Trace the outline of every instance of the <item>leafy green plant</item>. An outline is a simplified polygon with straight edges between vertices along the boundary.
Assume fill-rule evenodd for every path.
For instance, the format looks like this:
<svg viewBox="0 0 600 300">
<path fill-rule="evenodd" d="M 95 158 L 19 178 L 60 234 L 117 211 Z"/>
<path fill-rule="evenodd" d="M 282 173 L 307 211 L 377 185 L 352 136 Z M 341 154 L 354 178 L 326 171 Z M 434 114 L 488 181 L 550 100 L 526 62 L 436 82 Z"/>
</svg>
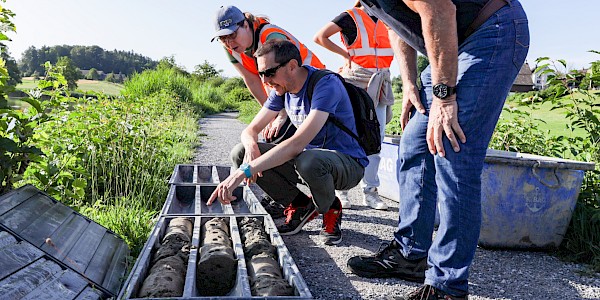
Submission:
<svg viewBox="0 0 600 300">
<path fill-rule="evenodd" d="M 563 157 L 565 150 L 565 137 L 552 135 L 539 129 L 537 122 L 545 122 L 542 120 L 532 118 L 530 113 L 518 106 L 505 105 L 504 111 L 511 114 L 509 117 L 502 116 L 497 125 L 493 136 L 490 142 L 489 148 L 508 151 L 530 153 L 546 156 L 559 157 Z M 536 107 L 533 102 L 531 106 Z"/>
<path fill-rule="evenodd" d="M 246 88 L 245 84 L 242 78 L 240 77 L 232 77 L 234 78 L 229 78 L 224 81 L 222 85 L 219 86 L 221 90 L 223 93 L 227 93 L 236 88 Z"/>
<path fill-rule="evenodd" d="M 40 188 L 57 199 L 70 201 L 84 199 L 86 184 L 86 171 L 79 166 L 84 154 L 81 143 L 71 138 L 63 138 L 53 135 L 57 130 L 51 130 L 45 131 L 46 126 L 61 128 L 69 119 L 74 109 L 78 104 L 78 99 L 69 97 L 67 89 L 67 81 L 57 68 L 46 62 L 47 73 L 45 77 L 39 81 L 39 88 L 32 92 L 30 102 L 39 100 L 43 94 L 50 99 L 38 103 L 43 103 L 42 111 L 44 111 L 44 122 L 40 122 L 31 132 L 31 143 L 36 145 L 43 152 L 43 156 L 31 161 L 29 167 L 23 174 L 23 182 L 28 183 L 33 183 Z M 78 137 L 78 130 L 86 130 L 79 127 L 65 127 L 64 130 L 72 130 L 72 136 Z"/>
<path fill-rule="evenodd" d="M 4 55 L 0 59 L 0 150 L 0 191 L 0 195 L 12 189 L 15 183 L 20 180 L 32 161 L 39 160 L 43 154 L 39 148 L 31 141 L 36 127 L 40 124 L 49 120 L 41 104 L 38 100 L 31 98 L 22 99 L 29 104 L 29 108 L 25 110 L 20 110 L 14 109 L 8 105 L 7 96 L 10 91 L 14 90 L 14 86 L 7 85 L 10 77 L 5 66 Z M 14 13 L 0 5 L 0 52 L 5 53 L 6 47 L 3 41 L 9 40 L 5 33 L 15 31 L 15 26 L 11 19 L 14 17 Z"/>
<path fill-rule="evenodd" d="M 213 87 L 217 88 L 224 84 L 227 81 L 222 77 L 211 77 L 203 81 L 207 84 L 208 84 Z M 201 81 L 200 78 L 199 80 Z"/>
<path fill-rule="evenodd" d="M 99 80 L 100 78 L 100 74 L 99 74 L 97 69 L 95 68 L 91 68 L 88 72 L 86 76 L 85 75 L 85 79 L 92 80 Z"/>
<path fill-rule="evenodd" d="M 27 98 L 22 100 L 30 104 L 30 108 L 24 111 L 11 109 L 6 103 L 6 99 L 0 99 L 0 147 L 3 151 L 0 151 L 0 195 L 12 189 L 15 183 L 22 179 L 23 175 L 29 166 L 34 161 L 40 161 L 43 154 L 40 148 L 33 143 L 32 140 L 35 128 L 41 124 L 48 121 L 49 117 L 45 113 L 38 100 L 31 98 Z"/>
<path fill-rule="evenodd" d="M 260 104 L 257 103 L 259 102 L 253 101 L 246 101 L 244 102 L 243 102 L 238 105 L 239 115 L 239 120 L 247 124 L 251 122 L 251 121 L 261 108 Z"/>
<path fill-rule="evenodd" d="M 203 113 L 209 114 L 213 114 L 223 110 L 222 104 L 224 103 L 224 96 L 217 87 L 215 88 L 208 84 L 203 84 L 193 91 L 194 103 L 200 108 Z"/>
<path fill-rule="evenodd" d="M 141 73 L 135 74 L 125 83 L 124 87 L 123 94 L 130 97 L 146 97 L 162 91 L 169 91 L 179 100 L 186 102 L 192 101 L 192 81 L 189 76 L 178 71 L 176 67 L 166 67 L 169 65 L 163 64 L 162 67 L 155 70 L 147 70 Z"/>
<path fill-rule="evenodd" d="M 394 98 L 396 99 L 394 104 L 392 107 L 392 111 L 393 115 L 392 119 L 386 126 L 385 131 L 386 135 L 397 136 L 401 135 L 402 131 L 400 118 L 402 106 L 402 93 L 395 93 Z"/>
<path fill-rule="evenodd" d="M 75 65 L 71 59 L 65 56 L 59 58 L 56 64 L 56 69 L 57 67 L 59 73 L 64 77 L 67 82 L 67 86 L 69 90 L 75 90 L 77 87 L 77 80 L 82 78 L 82 76 L 80 71 Z"/>
<path fill-rule="evenodd" d="M 0 56 L 4 61 L 9 77 L 7 84 L 9 86 L 15 86 L 18 84 L 22 83 L 22 77 L 20 72 L 18 68 L 16 60 L 12 57 L 10 55 L 7 48 L 5 47 L 1 52 Z"/>
<path fill-rule="evenodd" d="M 193 74 L 201 81 L 204 81 L 212 78 L 219 77 L 221 72 L 222 74 L 222 70 L 218 70 L 215 65 L 211 64 L 206 60 L 203 63 L 195 66 Z"/>
<path fill-rule="evenodd" d="M 506 102 L 509 103 L 521 105 L 527 105 L 544 100 L 539 97 L 539 92 L 533 91 L 529 91 L 531 92 L 519 93 L 512 93 L 507 97 Z"/>
<path fill-rule="evenodd" d="M 254 98 L 248 90 L 247 88 L 235 88 L 226 93 L 225 100 L 225 105 L 229 108 L 233 108 L 239 103 L 246 101 L 254 101 Z"/>
</svg>

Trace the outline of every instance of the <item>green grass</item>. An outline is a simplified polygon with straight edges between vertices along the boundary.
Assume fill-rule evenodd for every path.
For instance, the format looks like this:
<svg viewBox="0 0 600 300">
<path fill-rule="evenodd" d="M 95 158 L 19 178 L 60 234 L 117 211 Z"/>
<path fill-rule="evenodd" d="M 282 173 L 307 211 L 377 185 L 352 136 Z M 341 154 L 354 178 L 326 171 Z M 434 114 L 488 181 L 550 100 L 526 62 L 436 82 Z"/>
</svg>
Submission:
<svg viewBox="0 0 600 300">
<path fill-rule="evenodd" d="M 16 88 L 20 90 L 29 90 L 37 88 L 38 80 L 34 80 L 33 78 L 29 78 L 27 77 L 22 79 L 22 83 L 17 85 L 17 87 Z"/>
<path fill-rule="evenodd" d="M 554 136 L 562 136 L 569 137 L 584 136 L 585 134 L 584 130 L 576 129 L 574 132 L 567 128 L 567 124 L 572 122 L 566 118 L 566 110 L 563 108 L 559 108 L 552 110 L 553 104 L 547 100 L 546 102 L 529 105 L 520 105 L 516 103 L 511 103 L 507 102 L 505 105 L 506 109 L 501 113 L 500 121 L 516 117 L 517 115 L 510 112 L 511 109 L 517 109 L 529 113 L 533 123 L 537 125 L 540 130 Z"/>
<path fill-rule="evenodd" d="M 82 79 L 77 82 L 78 86 L 77 90 L 84 92 L 92 91 L 95 92 L 103 93 L 107 95 L 115 96 L 119 95 L 124 86 L 121 84 L 117 84 L 109 82 L 101 81 L 95 81 Z M 38 81 L 30 77 L 22 78 L 22 83 L 16 86 L 17 89 L 25 91 L 37 88 Z"/>
<path fill-rule="evenodd" d="M 238 108 L 240 112 L 239 115 L 238 119 L 242 122 L 246 124 L 249 124 L 260 109 L 261 108 L 259 104 L 255 101 L 254 100 L 250 101 L 247 101 L 241 102 Z"/>
<path fill-rule="evenodd" d="M 103 93 L 107 95 L 116 96 L 120 95 L 120 93 L 124 86 L 122 84 L 118 84 L 104 81 L 80 80 L 79 80 L 77 89 L 86 92 L 90 91 Z"/>
<path fill-rule="evenodd" d="M 79 209 L 80 212 L 101 225 L 111 229 L 118 235 L 123 238 L 130 248 L 130 255 L 134 258 L 138 256 L 155 224 L 155 217 L 158 212 L 151 209 L 144 205 L 143 199 L 134 199 L 118 198 L 113 205 L 105 205 L 102 201 L 98 201 L 92 205 L 82 205 Z"/>
<path fill-rule="evenodd" d="M 391 121 L 386 125 L 386 129 L 385 131 L 387 135 L 401 135 L 402 131 L 400 121 L 400 117 L 402 106 L 402 93 L 396 93 L 395 95 L 394 93 L 395 102 L 393 106 L 392 105 L 393 116 Z"/>
</svg>

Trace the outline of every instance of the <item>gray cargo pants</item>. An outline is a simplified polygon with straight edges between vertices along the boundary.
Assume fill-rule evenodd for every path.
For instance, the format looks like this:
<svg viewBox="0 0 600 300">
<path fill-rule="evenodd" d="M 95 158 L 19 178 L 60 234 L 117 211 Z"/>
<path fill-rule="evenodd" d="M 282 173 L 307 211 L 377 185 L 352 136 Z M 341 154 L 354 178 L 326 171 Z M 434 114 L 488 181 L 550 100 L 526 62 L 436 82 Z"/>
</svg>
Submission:
<svg viewBox="0 0 600 300">
<path fill-rule="evenodd" d="M 338 151 L 325 149 L 313 149 L 304 151 L 295 158 L 283 164 L 262 172 L 264 177 L 258 177 L 257 184 L 270 196 L 276 201 L 285 206 L 289 205 L 297 195 L 301 192 L 296 185 L 300 183 L 307 185 L 310 190 L 315 205 L 320 214 L 326 213 L 335 200 L 335 190 L 349 190 L 358 184 L 364 175 L 364 167 L 353 158 Z M 240 142 L 231 150 L 231 157 L 233 164 L 237 169 L 243 162 L 245 151 L 244 147 Z M 258 143 L 259 150 L 263 154 L 277 145 L 264 143 Z"/>
</svg>

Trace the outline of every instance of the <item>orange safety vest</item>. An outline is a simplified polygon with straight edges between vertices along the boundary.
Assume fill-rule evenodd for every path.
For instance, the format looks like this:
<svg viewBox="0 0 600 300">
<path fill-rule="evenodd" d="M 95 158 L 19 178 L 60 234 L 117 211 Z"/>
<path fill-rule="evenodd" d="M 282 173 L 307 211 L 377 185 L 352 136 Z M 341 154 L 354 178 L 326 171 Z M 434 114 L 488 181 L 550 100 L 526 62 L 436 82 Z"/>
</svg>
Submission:
<svg viewBox="0 0 600 300">
<path fill-rule="evenodd" d="M 299 48 L 302 60 L 302 64 L 307 64 L 319 69 L 325 68 L 325 65 L 321 63 L 317 56 L 291 34 L 278 26 L 269 23 L 263 18 L 257 18 L 253 25 L 255 30 L 263 24 L 265 24 L 262 28 L 259 37 L 258 46 L 259 46 L 265 43 L 268 35 L 272 33 L 279 33 L 284 35 Z M 229 49 L 226 50 L 239 62 L 242 63 L 243 67 L 254 74 L 258 74 L 258 69 L 255 58 L 244 53 L 238 53 Z"/>
<path fill-rule="evenodd" d="M 352 62 L 364 68 L 375 70 L 389 68 L 394 57 L 394 54 L 389 41 L 387 29 L 384 23 L 379 20 L 375 23 L 367 13 L 360 9 L 354 8 L 347 11 L 356 24 L 357 29 L 356 40 L 349 46 L 340 31 L 341 39 L 351 57 Z"/>
</svg>

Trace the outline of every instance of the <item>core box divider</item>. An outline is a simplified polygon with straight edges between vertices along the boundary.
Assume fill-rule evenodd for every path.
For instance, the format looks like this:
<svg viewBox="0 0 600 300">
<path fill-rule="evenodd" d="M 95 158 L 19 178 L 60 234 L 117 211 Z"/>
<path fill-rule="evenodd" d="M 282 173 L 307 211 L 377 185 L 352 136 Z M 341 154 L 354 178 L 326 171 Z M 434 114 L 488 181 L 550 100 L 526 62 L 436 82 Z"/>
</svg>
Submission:
<svg viewBox="0 0 600 300">
<path fill-rule="evenodd" d="M 183 185 L 178 183 L 176 184 L 171 184 L 169 190 L 167 197 L 160 214 L 162 216 L 181 216 L 200 215 L 204 216 L 209 215 L 217 216 L 222 215 L 266 215 L 268 214 L 250 187 L 246 185 L 241 185 L 235 188 L 232 193 L 237 199 L 228 204 L 223 204 L 216 199 L 211 205 L 206 205 L 212 193 L 216 188 L 218 184 L 187 184 Z"/>
</svg>

